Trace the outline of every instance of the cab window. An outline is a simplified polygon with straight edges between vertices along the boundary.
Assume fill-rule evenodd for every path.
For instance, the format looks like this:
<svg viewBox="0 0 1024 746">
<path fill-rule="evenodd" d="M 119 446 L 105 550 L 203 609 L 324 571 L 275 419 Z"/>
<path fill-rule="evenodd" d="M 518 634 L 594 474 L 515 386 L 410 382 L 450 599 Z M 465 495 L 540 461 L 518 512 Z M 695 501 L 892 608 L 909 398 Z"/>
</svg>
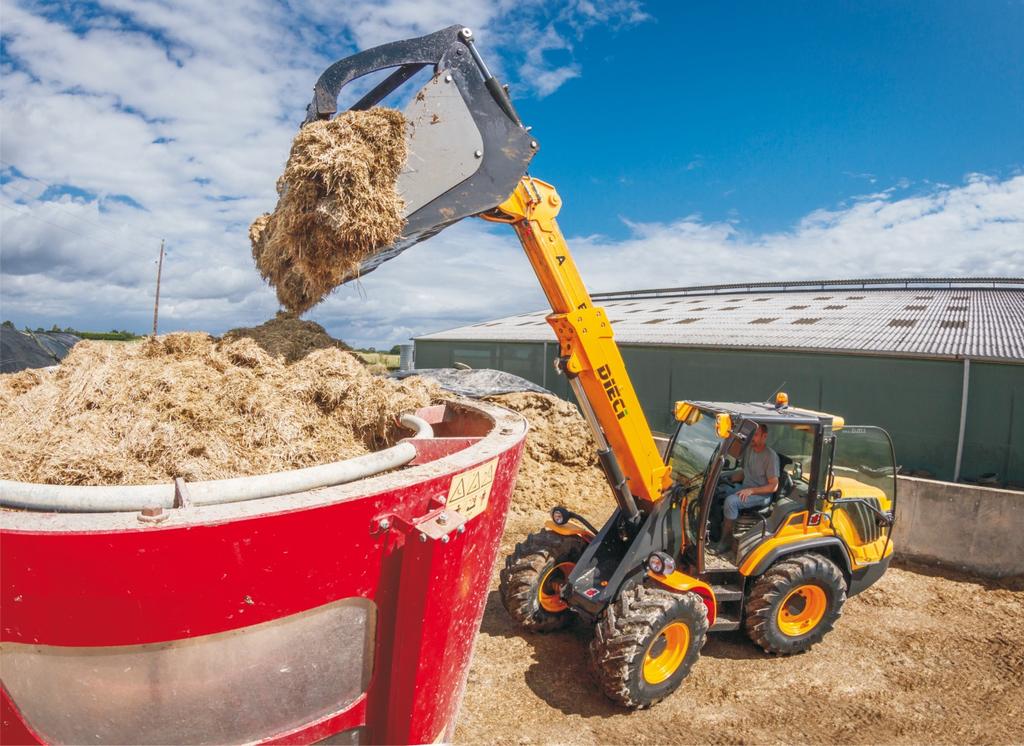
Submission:
<svg viewBox="0 0 1024 746">
<path fill-rule="evenodd" d="M 722 441 L 715 432 L 715 417 L 702 414 L 691 424 L 681 423 L 671 447 L 669 462 L 673 481 L 689 489 L 699 486 L 709 463 Z"/>
<path fill-rule="evenodd" d="M 776 425 L 770 425 L 767 445 L 782 457 L 783 465 L 782 469 L 793 480 L 794 492 L 806 496 L 813 473 L 814 427 L 807 425 Z"/>
<path fill-rule="evenodd" d="M 697 531 L 702 503 L 696 496 L 700 494 L 709 465 L 723 442 L 718 436 L 715 425 L 715 418 L 713 414 L 699 412 L 679 425 L 668 455 L 673 481 L 683 487 L 687 496 L 685 528 L 688 544 L 695 544 L 698 538 Z"/>
<path fill-rule="evenodd" d="M 887 433 L 880 428 L 868 426 L 848 426 L 837 433 L 833 469 L 833 488 L 841 490 L 844 497 L 867 497 L 877 499 L 880 509 L 891 510 L 895 495 L 895 467 L 891 442 Z"/>
</svg>

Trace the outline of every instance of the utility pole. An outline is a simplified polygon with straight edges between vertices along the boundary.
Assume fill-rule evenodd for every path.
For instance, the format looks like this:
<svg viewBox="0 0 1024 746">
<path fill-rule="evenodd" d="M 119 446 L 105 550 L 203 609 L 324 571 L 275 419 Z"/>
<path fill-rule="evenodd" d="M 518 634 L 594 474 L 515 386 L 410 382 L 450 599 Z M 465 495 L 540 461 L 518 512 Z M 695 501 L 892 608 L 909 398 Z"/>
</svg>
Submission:
<svg viewBox="0 0 1024 746">
<path fill-rule="evenodd" d="M 160 294 L 160 286 L 162 270 L 162 266 L 164 257 L 164 247 L 165 243 L 162 238 L 160 246 L 160 251 L 158 263 L 158 269 L 153 321 L 153 330 L 152 334 L 155 339 L 157 335 L 158 311 Z"/>
</svg>

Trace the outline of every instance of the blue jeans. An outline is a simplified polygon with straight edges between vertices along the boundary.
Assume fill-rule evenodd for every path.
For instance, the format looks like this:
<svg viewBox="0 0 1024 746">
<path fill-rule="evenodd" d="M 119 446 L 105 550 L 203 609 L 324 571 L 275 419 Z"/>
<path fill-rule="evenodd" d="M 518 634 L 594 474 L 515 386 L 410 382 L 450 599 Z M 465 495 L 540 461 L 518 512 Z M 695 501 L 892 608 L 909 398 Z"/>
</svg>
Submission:
<svg viewBox="0 0 1024 746">
<path fill-rule="evenodd" d="M 724 494 L 726 495 L 723 508 L 724 516 L 727 520 L 737 520 L 740 508 L 753 508 L 762 507 L 770 503 L 771 498 L 771 494 L 762 494 L 750 495 L 745 502 L 741 502 L 739 497 L 736 493 L 743 489 L 742 485 L 732 485 L 725 488 Z"/>
</svg>

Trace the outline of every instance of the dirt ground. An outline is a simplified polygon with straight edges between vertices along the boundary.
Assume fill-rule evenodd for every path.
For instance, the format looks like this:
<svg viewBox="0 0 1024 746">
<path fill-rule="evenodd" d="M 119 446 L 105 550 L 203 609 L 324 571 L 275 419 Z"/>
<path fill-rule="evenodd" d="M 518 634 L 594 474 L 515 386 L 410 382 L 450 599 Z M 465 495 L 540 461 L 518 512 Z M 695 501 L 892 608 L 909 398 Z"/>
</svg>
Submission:
<svg viewBox="0 0 1024 746">
<path fill-rule="evenodd" d="M 609 702 L 599 691 L 588 673 L 589 630 L 580 623 L 564 632 L 529 634 L 515 626 L 498 599 L 496 570 L 475 650 L 455 738 L 456 743 L 547 744 L 833 743 L 856 744 L 897 743 L 1024 743 L 1024 579 L 989 581 L 918 567 L 892 567 L 877 585 L 849 600 L 835 629 L 809 652 L 794 657 L 773 657 L 762 652 L 741 631 L 710 634 L 698 665 L 676 693 L 649 710 L 628 713 Z M 565 484 L 548 487 L 565 476 L 559 464 L 527 463 L 520 475 L 499 556 L 499 563 L 527 533 L 539 529 L 547 515 L 541 507 L 546 492 L 598 522 L 611 510 L 612 498 L 600 492 L 601 474 L 593 465 L 574 470 L 572 484 L 577 490 L 597 492 L 589 498 L 565 499 Z"/>
</svg>

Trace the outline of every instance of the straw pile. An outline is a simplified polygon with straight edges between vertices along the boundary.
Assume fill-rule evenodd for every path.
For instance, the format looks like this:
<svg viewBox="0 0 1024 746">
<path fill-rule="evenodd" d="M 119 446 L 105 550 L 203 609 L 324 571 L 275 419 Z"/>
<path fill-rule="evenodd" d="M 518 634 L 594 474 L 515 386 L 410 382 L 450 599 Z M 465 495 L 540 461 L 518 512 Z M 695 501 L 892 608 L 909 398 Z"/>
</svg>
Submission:
<svg viewBox="0 0 1024 746">
<path fill-rule="evenodd" d="M 316 121 L 304 126 L 294 140 L 286 167 L 277 184 L 279 199 L 274 212 L 258 217 L 249 228 L 253 257 L 262 276 L 276 289 L 277 297 L 284 307 L 298 315 L 315 305 L 339 285 L 358 276 L 361 260 L 396 241 L 404 227 L 404 203 L 394 187 L 406 158 L 405 119 L 401 112 L 377 107 L 366 111 L 348 111 L 331 120 Z"/>
<path fill-rule="evenodd" d="M 194 481 L 264 473 L 325 463 L 367 453 L 409 435 L 394 422 L 395 415 L 429 404 L 439 392 L 432 385 L 416 380 L 399 382 L 370 375 L 355 357 L 334 347 L 316 350 L 292 365 L 272 356 L 248 338 L 218 342 L 204 333 L 179 333 L 136 344 L 113 344 L 87 341 L 79 342 L 55 372 L 32 370 L 0 376 L 0 478 L 56 484 L 135 484 L 165 482 L 179 476 Z"/>
<path fill-rule="evenodd" d="M 489 401 L 522 414 L 530 424 L 511 507 L 512 513 L 529 514 L 537 510 L 545 512 L 558 504 L 587 515 L 603 517 L 613 499 L 596 457 L 597 448 L 586 422 L 574 405 L 553 395 L 530 392 L 518 392 L 487 397 Z"/>
<path fill-rule="evenodd" d="M 224 334 L 223 340 L 233 340 L 247 337 L 253 339 L 258 345 L 272 356 L 283 357 L 286 363 L 290 363 L 301 359 L 316 349 L 334 348 L 345 350 L 351 349 L 346 343 L 330 336 L 322 326 L 312 321 L 300 319 L 292 313 L 279 311 L 274 318 L 258 326 L 249 328 L 244 327 L 232 329 Z"/>
</svg>

